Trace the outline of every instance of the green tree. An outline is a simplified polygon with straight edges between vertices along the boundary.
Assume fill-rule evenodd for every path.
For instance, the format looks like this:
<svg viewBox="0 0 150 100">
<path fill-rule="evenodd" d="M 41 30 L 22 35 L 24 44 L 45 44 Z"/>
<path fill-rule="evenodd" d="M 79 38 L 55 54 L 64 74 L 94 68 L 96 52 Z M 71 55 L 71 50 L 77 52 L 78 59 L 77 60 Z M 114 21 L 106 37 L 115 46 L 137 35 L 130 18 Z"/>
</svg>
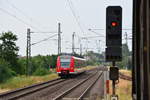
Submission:
<svg viewBox="0 0 150 100">
<path fill-rule="evenodd" d="M 26 58 L 21 58 L 21 56 L 18 60 L 18 63 L 20 68 L 20 72 L 18 72 L 22 75 L 25 75 L 27 70 L 26 65 Z"/>
<path fill-rule="evenodd" d="M 122 47 L 122 54 L 125 58 L 126 57 L 130 55 L 130 52 L 127 44 L 123 44 Z"/>
<path fill-rule="evenodd" d="M 36 75 L 38 75 L 38 72 L 40 76 L 41 74 L 41 73 L 45 72 L 45 74 L 48 72 L 50 67 L 53 68 L 55 68 L 56 67 L 57 55 L 49 55 L 45 56 L 40 55 L 36 56 L 35 56 L 31 58 L 31 64 L 30 68 L 31 70 L 31 74 Z M 22 65 L 23 68 L 23 63 Z M 20 62 L 22 63 L 24 62 Z"/>
<path fill-rule="evenodd" d="M 47 61 L 49 62 L 49 66 L 53 67 L 51 68 L 56 68 L 57 59 L 57 55 L 50 55 L 52 56 L 47 56 Z"/>
<path fill-rule="evenodd" d="M 0 37 L 1 44 L 0 45 L 0 58 L 4 59 L 6 61 L 10 64 L 10 68 L 14 71 L 18 73 L 20 73 L 20 69 L 18 64 L 17 62 L 18 58 L 16 57 L 18 57 L 18 53 L 19 49 L 15 42 L 17 41 L 17 36 L 13 34 L 13 33 L 9 31 L 10 32 L 6 32 L 2 33 L 2 35 Z"/>
<path fill-rule="evenodd" d="M 100 64 L 100 60 L 101 56 L 99 53 L 96 53 L 92 51 L 89 51 L 84 55 L 87 59 L 87 65 L 99 65 Z"/>
<path fill-rule="evenodd" d="M 10 69 L 10 64 L 3 59 L 0 58 L 0 83 L 3 82 L 4 82 L 8 79 L 15 75 L 15 72 Z"/>
<path fill-rule="evenodd" d="M 117 62 L 117 66 L 121 67 L 119 68 L 127 69 L 131 69 L 132 63 L 132 59 L 131 58 L 132 54 L 131 50 L 130 52 L 127 44 L 123 44 L 122 47 L 122 61 L 121 62 Z"/>
</svg>

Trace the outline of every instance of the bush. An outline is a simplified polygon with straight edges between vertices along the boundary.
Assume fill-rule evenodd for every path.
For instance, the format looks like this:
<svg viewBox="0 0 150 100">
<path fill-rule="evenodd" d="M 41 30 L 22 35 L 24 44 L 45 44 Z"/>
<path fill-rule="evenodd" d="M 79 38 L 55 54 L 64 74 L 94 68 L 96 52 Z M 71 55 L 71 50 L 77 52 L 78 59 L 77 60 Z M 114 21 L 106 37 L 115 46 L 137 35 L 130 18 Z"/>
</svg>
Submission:
<svg viewBox="0 0 150 100">
<path fill-rule="evenodd" d="M 41 76 L 44 75 L 51 73 L 45 68 L 39 67 L 33 74 L 33 75 L 37 76 Z"/>
<path fill-rule="evenodd" d="M 5 61 L 6 60 L 0 59 L 0 82 L 4 82 L 13 76 L 17 75 L 16 74 L 15 72 L 10 69 L 10 64 Z"/>
<path fill-rule="evenodd" d="M 21 58 L 18 60 L 18 64 L 20 67 L 20 72 L 17 74 L 24 75 L 27 73 L 26 70 L 26 59 L 25 58 Z"/>
</svg>

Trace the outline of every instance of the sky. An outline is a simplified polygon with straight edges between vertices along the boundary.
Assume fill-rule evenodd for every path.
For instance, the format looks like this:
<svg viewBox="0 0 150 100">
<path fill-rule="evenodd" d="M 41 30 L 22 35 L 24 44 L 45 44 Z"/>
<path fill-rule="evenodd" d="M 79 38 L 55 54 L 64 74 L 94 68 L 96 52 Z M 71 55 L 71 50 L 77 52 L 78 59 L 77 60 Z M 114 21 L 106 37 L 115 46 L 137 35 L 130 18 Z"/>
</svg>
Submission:
<svg viewBox="0 0 150 100">
<path fill-rule="evenodd" d="M 58 23 L 61 23 L 62 51 L 63 52 L 71 53 L 72 51 L 71 47 L 72 43 L 72 35 L 75 31 L 75 48 L 79 48 L 79 44 L 82 43 L 83 47 L 83 52 L 92 50 L 96 52 L 101 52 L 105 50 L 105 42 L 106 10 L 106 6 L 121 6 L 123 10 L 123 30 L 122 32 L 123 40 L 122 44 L 126 42 L 124 39 L 125 37 L 125 33 L 127 33 L 128 37 L 131 38 L 132 35 L 132 0 L 0 0 L 0 33 L 10 31 L 17 35 L 18 39 L 17 44 L 19 47 L 19 55 L 26 56 L 26 44 L 27 28 L 30 28 L 33 33 L 31 35 L 31 44 L 39 41 L 49 37 L 55 34 L 57 34 L 58 30 Z M 57 54 L 57 36 L 48 40 L 32 46 L 31 51 L 32 56 L 38 55 L 42 55 Z M 131 39 L 128 40 L 128 45 L 131 51 L 132 43 Z M 83 37 L 95 37 L 93 38 L 83 39 Z M 80 52 L 79 49 L 74 50 L 78 53 Z M 51 32 L 49 33 L 39 33 L 41 32 Z"/>
</svg>

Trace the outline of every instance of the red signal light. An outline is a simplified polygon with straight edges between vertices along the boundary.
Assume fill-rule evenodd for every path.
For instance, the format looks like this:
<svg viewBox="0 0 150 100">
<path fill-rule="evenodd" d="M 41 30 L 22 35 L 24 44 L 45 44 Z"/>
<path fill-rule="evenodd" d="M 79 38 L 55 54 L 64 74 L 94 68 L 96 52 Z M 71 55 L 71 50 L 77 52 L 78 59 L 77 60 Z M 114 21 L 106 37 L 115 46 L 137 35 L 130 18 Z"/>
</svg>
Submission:
<svg viewBox="0 0 150 100">
<path fill-rule="evenodd" d="M 119 24 L 117 22 L 113 22 L 110 24 L 114 27 L 115 27 Z"/>
</svg>

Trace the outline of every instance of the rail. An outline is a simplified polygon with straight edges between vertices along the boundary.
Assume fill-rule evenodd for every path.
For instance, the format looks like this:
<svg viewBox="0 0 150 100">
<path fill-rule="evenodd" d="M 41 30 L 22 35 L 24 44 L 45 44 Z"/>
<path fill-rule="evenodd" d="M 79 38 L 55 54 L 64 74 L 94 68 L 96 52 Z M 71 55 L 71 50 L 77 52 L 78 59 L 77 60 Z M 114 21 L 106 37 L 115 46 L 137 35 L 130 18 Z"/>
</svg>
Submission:
<svg viewBox="0 0 150 100">
<path fill-rule="evenodd" d="M 98 72 L 97 70 L 97 72 L 92 75 L 91 75 L 87 78 L 75 85 L 70 88 L 59 95 L 52 100 L 60 100 L 61 99 L 66 95 L 81 85 L 91 78 L 95 76 Z M 99 78 L 102 74 L 103 73 L 99 74 L 98 78 L 96 78 L 96 80 L 86 89 L 84 91 L 79 97 L 77 100 L 81 100 L 82 98 L 87 92 L 94 84 Z"/>
<path fill-rule="evenodd" d="M 11 91 L 0 94 L 0 100 L 2 99 L 6 99 L 7 97 L 7 100 L 13 100 L 18 98 L 29 94 L 43 89 L 47 87 L 49 87 L 57 84 L 66 80 L 64 79 L 57 78 L 57 79 L 52 80 L 45 82 L 33 85 L 26 87 Z"/>
<path fill-rule="evenodd" d="M 125 75 L 121 73 L 119 73 L 119 77 L 122 79 L 130 81 L 132 81 L 132 77 Z"/>
</svg>

